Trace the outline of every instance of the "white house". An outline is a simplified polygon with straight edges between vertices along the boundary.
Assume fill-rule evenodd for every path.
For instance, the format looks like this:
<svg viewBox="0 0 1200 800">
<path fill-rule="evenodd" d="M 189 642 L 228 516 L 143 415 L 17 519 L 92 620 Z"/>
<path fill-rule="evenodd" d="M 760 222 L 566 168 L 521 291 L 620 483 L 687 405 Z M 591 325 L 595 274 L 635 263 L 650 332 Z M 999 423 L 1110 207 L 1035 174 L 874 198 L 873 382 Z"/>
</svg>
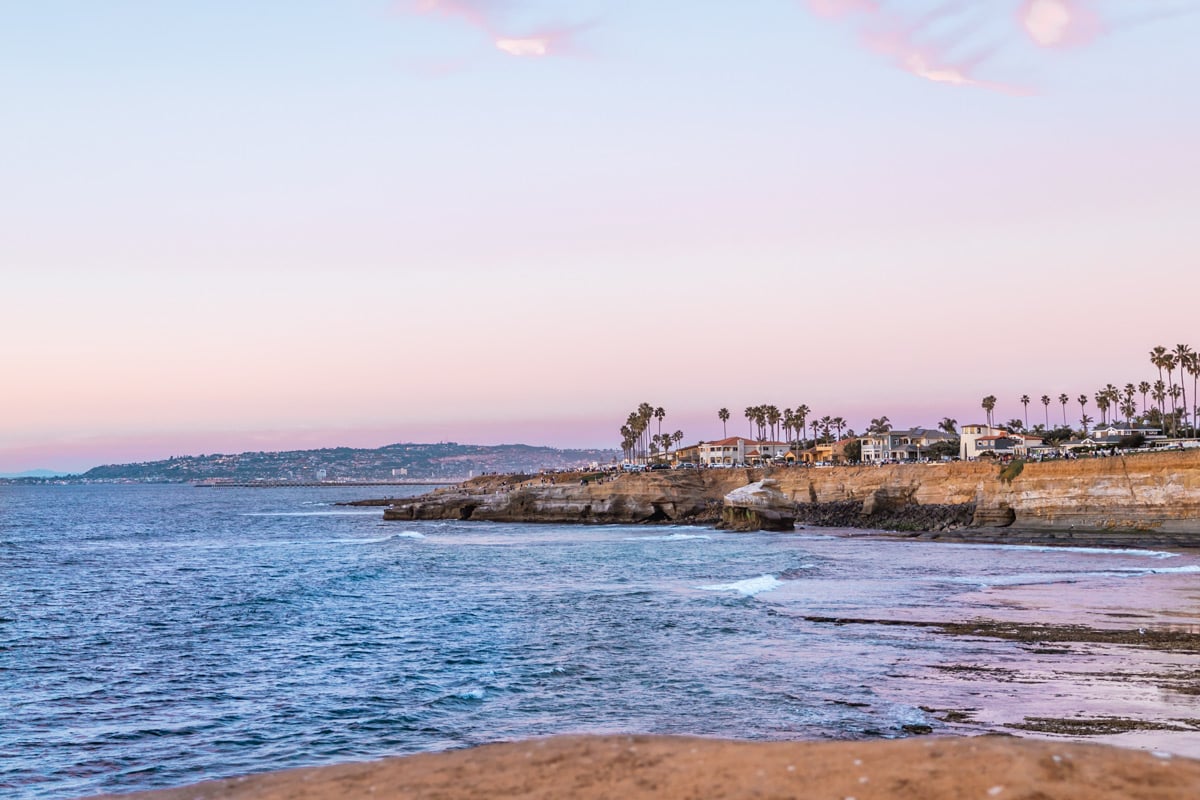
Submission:
<svg viewBox="0 0 1200 800">
<path fill-rule="evenodd" d="M 860 459 L 865 463 L 876 463 L 886 461 L 914 461 L 928 457 L 930 448 L 937 443 L 952 440 L 954 436 L 940 431 L 917 427 L 906 430 L 894 430 L 879 434 L 872 434 L 858 438 L 862 449 Z"/>
<path fill-rule="evenodd" d="M 698 444 L 698 453 L 699 463 L 706 466 L 719 465 L 750 464 L 767 462 L 780 458 L 787 458 L 791 452 L 789 443 L 769 441 L 760 442 L 742 437 L 730 437 L 717 441 Z"/>
</svg>

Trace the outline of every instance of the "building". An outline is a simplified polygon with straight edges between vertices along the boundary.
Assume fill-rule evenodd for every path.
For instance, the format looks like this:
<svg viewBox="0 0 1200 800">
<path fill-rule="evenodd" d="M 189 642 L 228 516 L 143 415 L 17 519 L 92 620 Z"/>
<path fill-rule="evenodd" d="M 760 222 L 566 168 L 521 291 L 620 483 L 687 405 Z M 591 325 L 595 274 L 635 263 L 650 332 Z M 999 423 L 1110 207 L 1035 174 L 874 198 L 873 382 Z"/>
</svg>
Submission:
<svg viewBox="0 0 1200 800">
<path fill-rule="evenodd" d="M 740 464 L 753 465 L 794 458 L 788 443 L 768 441 L 759 442 L 743 437 L 731 437 L 717 441 L 701 443 L 697 446 L 697 463 L 704 466 L 720 465 L 729 466 Z"/>
<path fill-rule="evenodd" d="M 930 449 L 938 443 L 953 441 L 954 436 L 939 430 L 934 430 L 918 427 L 906 430 L 895 430 L 859 437 L 861 448 L 861 460 L 866 463 L 918 461 L 929 457 Z"/>
<path fill-rule="evenodd" d="M 972 460 L 979 457 L 981 453 L 977 443 L 980 438 L 993 435 L 993 429 L 987 424 L 970 424 L 962 426 L 960 434 L 960 440 L 959 457 L 964 460 Z"/>
</svg>

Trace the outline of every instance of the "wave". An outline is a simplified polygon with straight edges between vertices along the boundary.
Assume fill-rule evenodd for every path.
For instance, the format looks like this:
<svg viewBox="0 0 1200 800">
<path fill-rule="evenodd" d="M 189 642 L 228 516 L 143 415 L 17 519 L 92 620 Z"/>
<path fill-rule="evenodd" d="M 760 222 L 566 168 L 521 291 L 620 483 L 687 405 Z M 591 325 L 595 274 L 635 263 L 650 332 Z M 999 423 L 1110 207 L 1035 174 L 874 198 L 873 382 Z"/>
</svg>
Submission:
<svg viewBox="0 0 1200 800">
<path fill-rule="evenodd" d="M 1039 552 L 1052 553 L 1066 553 L 1118 555 L 1164 559 L 1178 557 L 1179 553 L 1163 551 L 1139 549 L 1090 547 L 1027 545 L 989 544 L 960 544 L 946 543 L 953 547 Z"/>
<path fill-rule="evenodd" d="M 697 540 L 708 540 L 712 537 L 705 535 L 676 533 L 675 534 L 656 536 L 626 537 L 624 541 L 674 541 Z"/>
<path fill-rule="evenodd" d="M 306 511 L 304 512 L 244 512 L 239 516 L 260 517 L 314 517 L 337 516 L 363 516 L 380 517 L 380 511 Z"/>
<path fill-rule="evenodd" d="M 987 587 L 1061 583 L 1072 583 L 1095 578 L 1128 578 L 1162 574 L 1200 574 L 1200 565 L 1186 565 L 1177 567 L 1116 567 L 1109 569 L 1083 572 L 1043 573 L 1022 573 L 1000 576 L 977 576 L 949 578 L 949 582 Z"/>
<path fill-rule="evenodd" d="M 748 597 L 757 595 L 759 593 L 776 589 L 784 584 L 775 575 L 765 574 L 758 577 L 727 584 L 701 586 L 700 589 L 710 591 L 729 591 L 736 592 Z"/>
</svg>

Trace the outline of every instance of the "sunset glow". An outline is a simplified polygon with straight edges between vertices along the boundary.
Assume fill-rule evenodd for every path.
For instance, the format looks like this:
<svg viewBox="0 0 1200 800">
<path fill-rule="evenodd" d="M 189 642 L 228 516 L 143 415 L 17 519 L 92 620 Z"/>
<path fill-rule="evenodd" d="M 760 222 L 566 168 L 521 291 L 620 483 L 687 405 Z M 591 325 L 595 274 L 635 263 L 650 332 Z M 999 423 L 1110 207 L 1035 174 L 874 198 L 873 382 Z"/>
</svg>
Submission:
<svg viewBox="0 0 1200 800">
<path fill-rule="evenodd" d="M 855 429 L 886 413 L 898 427 L 977 418 L 982 395 L 998 395 L 1003 419 L 1020 414 L 1019 395 L 1076 394 L 1146 376 L 1151 345 L 1198 341 L 1191 302 L 1197 294 L 1200 114 L 1189 78 L 1200 68 L 1200 16 L 1136 17 L 1115 0 L 1014 0 L 995 3 L 881 0 L 724 4 L 437 0 L 304 1 L 284 14 L 257 3 L 103 4 L 66 0 L 14 5 L 0 39 L 5 107 L 0 239 L 5 308 L 0 318 L 0 470 L 65 469 L 189 453 L 444 440 L 617 447 L 624 411 L 645 399 L 663 407 L 691 441 L 721 435 L 716 410 L 767 402 L 845 416 Z"/>
</svg>

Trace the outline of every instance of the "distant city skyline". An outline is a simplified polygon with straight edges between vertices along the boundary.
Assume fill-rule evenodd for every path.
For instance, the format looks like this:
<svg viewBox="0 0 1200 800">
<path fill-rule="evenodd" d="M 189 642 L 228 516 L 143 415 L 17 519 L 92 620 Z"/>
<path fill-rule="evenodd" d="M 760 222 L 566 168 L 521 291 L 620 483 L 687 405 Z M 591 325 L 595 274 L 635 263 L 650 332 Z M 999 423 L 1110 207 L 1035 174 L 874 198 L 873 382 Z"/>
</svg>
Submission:
<svg viewBox="0 0 1200 800">
<path fill-rule="evenodd" d="M 690 441 L 719 436 L 718 407 L 731 409 L 730 434 L 748 429 L 740 410 L 763 402 L 845 417 L 857 431 L 884 413 L 899 427 L 982 421 L 981 396 L 997 395 L 997 420 L 1023 416 L 1019 395 L 1092 393 L 1103 384 L 1152 379 L 1151 346 L 1200 343 L 1194 315 L 1200 242 L 1200 111 L 1190 77 L 1200 73 L 1200 4 L 1187 0 L 756 0 L 735 4 L 517 0 L 297 0 L 284 11 L 261 4 L 50 0 L 10 5 L 0 39 L 0 91 L 5 101 L 0 240 L 6 307 L 0 318 L 0 471 L 64 470 L 187 454 L 430 441 L 618 448 L 624 414 L 642 400 L 661 405 Z"/>
</svg>

